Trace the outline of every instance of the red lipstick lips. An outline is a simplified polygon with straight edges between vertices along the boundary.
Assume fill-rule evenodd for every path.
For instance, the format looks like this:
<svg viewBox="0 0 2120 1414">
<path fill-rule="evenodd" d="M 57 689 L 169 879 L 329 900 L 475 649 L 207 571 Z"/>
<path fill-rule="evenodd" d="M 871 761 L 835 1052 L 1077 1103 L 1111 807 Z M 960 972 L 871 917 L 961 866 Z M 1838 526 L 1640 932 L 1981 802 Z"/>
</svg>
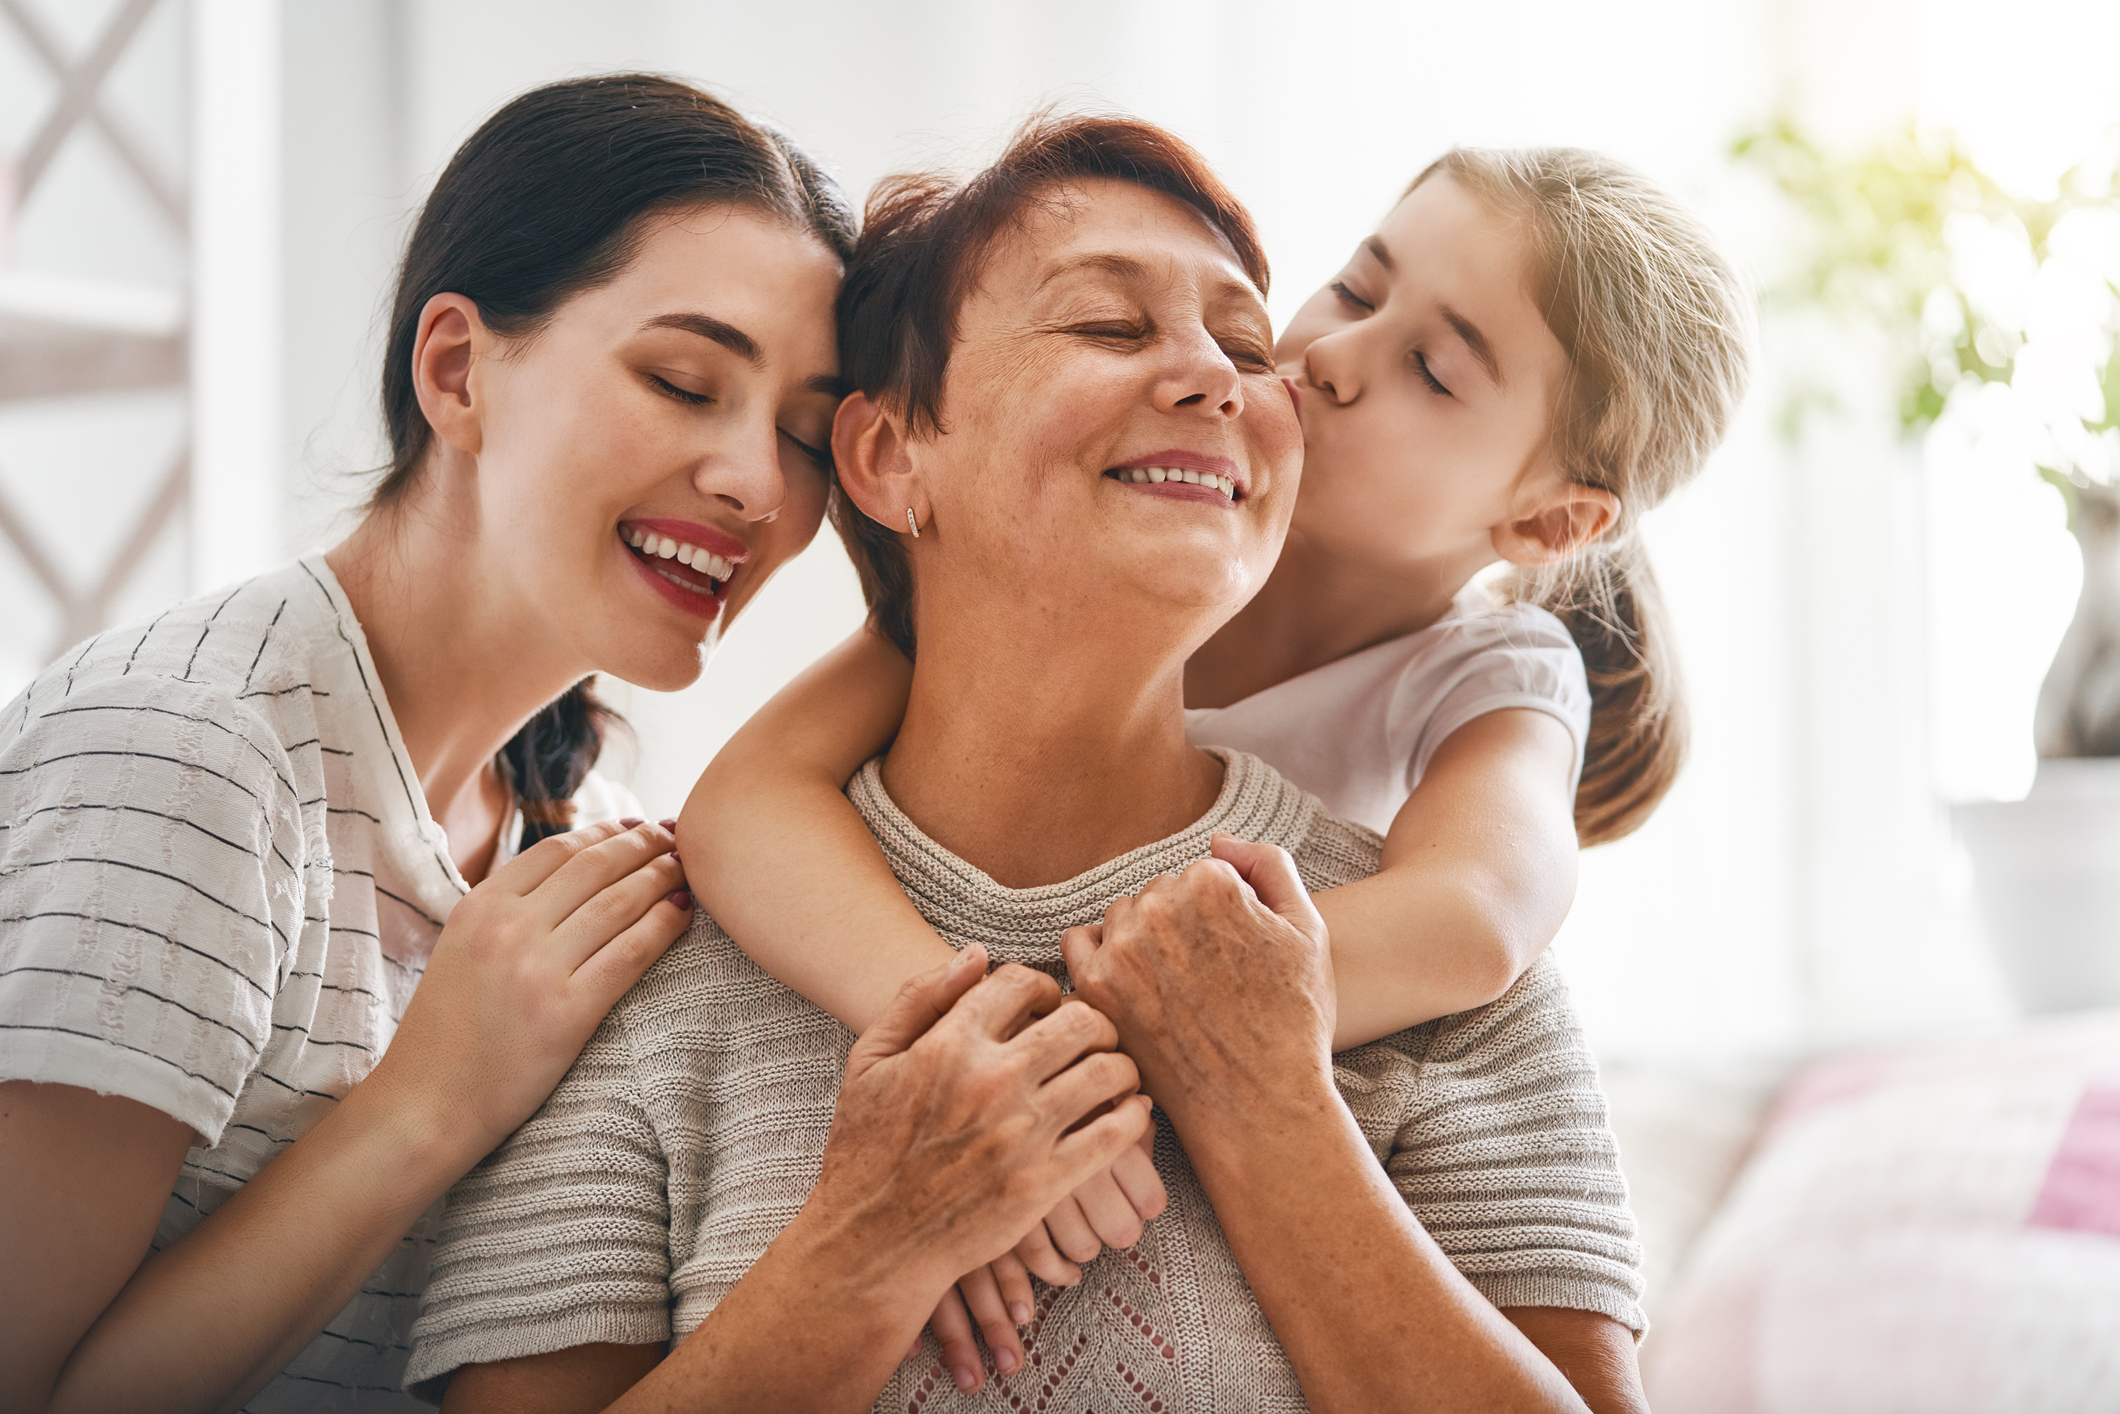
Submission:
<svg viewBox="0 0 2120 1414">
<path fill-rule="evenodd" d="M 742 542 L 732 535 L 695 522 L 666 519 L 640 519 L 621 522 L 616 529 L 630 560 L 646 583 L 667 602 L 690 615 L 711 620 L 720 613 L 731 578 L 750 554 Z"/>
</svg>

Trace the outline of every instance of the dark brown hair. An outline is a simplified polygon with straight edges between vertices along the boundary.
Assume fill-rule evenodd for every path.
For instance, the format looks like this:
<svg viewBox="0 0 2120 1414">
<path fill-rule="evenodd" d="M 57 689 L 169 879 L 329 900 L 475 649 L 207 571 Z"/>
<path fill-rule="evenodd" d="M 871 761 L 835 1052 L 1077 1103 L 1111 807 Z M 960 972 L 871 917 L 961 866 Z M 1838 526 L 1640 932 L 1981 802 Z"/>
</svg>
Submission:
<svg viewBox="0 0 2120 1414">
<path fill-rule="evenodd" d="M 852 254 L 856 219 L 840 187 L 785 135 L 685 83 L 651 74 L 620 74 L 551 84 L 523 94 L 497 111 L 457 151 L 428 197 L 408 243 L 393 299 L 382 377 L 382 409 L 393 455 L 369 503 L 374 510 L 400 503 L 420 476 L 433 435 L 418 403 L 411 365 L 421 312 L 436 294 L 457 293 L 474 301 L 486 326 L 507 339 L 533 337 L 567 299 L 615 279 L 635 254 L 652 216 L 699 205 L 738 205 L 767 213 L 818 239 L 844 259 Z M 596 760 L 615 715 L 594 697 L 586 678 L 534 716 L 500 752 L 496 764 L 520 803 L 527 823 L 523 845 L 571 826 L 571 798 Z"/>
<path fill-rule="evenodd" d="M 1571 367 L 1553 420 L 1553 448 L 1567 476 L 1614 493 L 1623 505 L 1618 525 L 1587 551 L 1544 570 L 1518 570 L 1507 583 L 1508 596 L 1548 608 L 1563 621 L 1583 654 L 1592 695 L 1592 717 L 1575 809 L 1577 835 L 1584 846 L 1615 840 L 1637 829 L 1671 788 L 1685 758 L 1689 724 L 1667 612 L 1637 528 L 1639 517 L 1697 474 L 1726 431 L 1747 387 L 1756 309 L 1748 286 L 1699 218 L 1641 174 L 1609 157 L 1580 148 L 1504 150 L 1455 149 L 1427 168 L 1408 190 L 1445 173 L 1496 212 L 1521 221 L 1531 254 L 1531 287 Z"/>
<path fill-rule="evenodd" d="M 869 196 L 861 237 L 849 264 L 837 307 L 842 371 L 850 385 L 902 416 L 915 436 L 941 433 L 940 407 L 959 312 L 995 240 L 1077 181 L 1114 179 L 1165 194 L 1195 209 L 1226 238 L 1247 275 L 1264 295 L 1271 275 L 1252 218 L 1195 150 L 1162 128 L 1126 116 L 1038 116 L 1023 125 L 994 164 L 968 178 L 923 172 L 885 178 Z M 914 652 L 913 589 L 900 526 L 878 524 L 842 494 L 834 498 L 833 519 L 859 575 L 876 626 L 910 656 Z"/>
</svg>

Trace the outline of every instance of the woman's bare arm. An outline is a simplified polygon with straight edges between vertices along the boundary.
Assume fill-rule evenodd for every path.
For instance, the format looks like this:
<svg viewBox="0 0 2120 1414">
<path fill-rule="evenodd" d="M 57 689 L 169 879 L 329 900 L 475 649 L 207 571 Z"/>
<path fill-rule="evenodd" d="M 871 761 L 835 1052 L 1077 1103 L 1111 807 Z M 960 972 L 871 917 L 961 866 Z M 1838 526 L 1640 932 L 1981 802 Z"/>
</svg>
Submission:
<svg viewBox="0 0 2120 1414">
<path fill-rule="evenodd" d="M 142 1408 L 173 1411 L 233 1409 L 277 1375 L 347 1302 L 428 1206 L 542 1102 L 605 1013 L 681 931 L 690 913 L 667 897 L 683 882 L 664 831 L 601 825 L 546 840 L 505 865 L 456 906 L 390 1048 L 373 1072 L 218 1209 L 164 1251 L 148 1248 L 192 1136 L 187 1127 L 143 1104 L 70 1086 L 16 1081 L 0 1086 L 0 1249 L 12 1258 L 0 1283 L 0 1407 L 10 1411 Z"/>
<path fill-rule="evenodd" d="M 1566 729 L 1547 712 L 1511 708 L 1476 717 L 1446 738 L 1386 837 L 1380 873 L 1315 896 L 1329 930 L 1339 1007 L 1333 1049 L 1343 1050 L 1438 1017 L 1472 1009 L 1497 999 L 1551 942 L 1574 899 L 1577 865 L 1572 793 L 1573 743 Z"/>
<path fill-rule="evenodd" d="M 860 1033 L 868 1027 L 907 979 L 947 960 L 951 951 L 906 898 L 870 832 L 842 793 L 849 777 L 890 742 L 903 718 L 912 666 L 890 642 L 866 625 L 785 687 L 731 738 L 700 778 L 683 811 L 677 832 L 691 888 L 708 911 L 759 966 Z"/>
<path fill-rule="evenodd" d="M 0 1289 L 0 1409 L 27 1410 L 43 1408 L 74 1345 L 124 1286 L 146 1254 L 193 1136 L 188 1126 L 142 1103 L 71 1086 L 12 1081 L 0 1085 L 0 1149 L 10 1157 L 0 1168 L 0 1211 L 36 1214 L 36 1221 L 9 1225 L 11 1278 Z"/>
</svg>

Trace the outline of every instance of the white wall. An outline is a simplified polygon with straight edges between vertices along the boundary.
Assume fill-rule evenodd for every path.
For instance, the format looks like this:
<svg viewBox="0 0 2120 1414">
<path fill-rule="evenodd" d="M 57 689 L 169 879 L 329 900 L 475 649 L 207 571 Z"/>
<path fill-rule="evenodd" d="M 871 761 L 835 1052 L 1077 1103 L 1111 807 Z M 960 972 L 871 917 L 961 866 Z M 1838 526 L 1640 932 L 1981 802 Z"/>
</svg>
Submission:
<svg viewBox="0 0 2120 1414">
<path fill-rule="evenodd" d="M 367 7 L 289 5 L 285 19 L 288 522 L 313 538 L 359 487 L 346 473 L 379 461 L 372 419 L 375 318 L 405 216 L 458 141 L 512 93 L 548 79 L 616 68 L 654 68 L 701 80 L 793 129 L 858 193 L 888 169 L 977 156 L 1038 103 L 1121 106 L 1168 125 L 1200 145 L 1257 213 L 1278 273 L 1273 304 L 1282 317 L 1337 265 L 1417 169 L 1450 143 L 1574 143 L 1614 150 L 1695 199 L 1758 266 L 1774 258 L 1761 192 L 1721 161 L 1732 133 L 1783 99 L 1802 104 L 1828 132 L 1852 140 L 1950 88 L 1951 69 L 1919 37 L 1989 23 L 1942 0 L 1627 0 L 1591 7 L 1546 0 L 1506 8 L 1386 2 L 1294 10 L 1256 0 L 1090 0 L 1064 7 L 995 0 L 795 0 L 775 6 L 647 0 L 399 0 Z M 1770 437 L 1772 369 L 1737 433 L 1701 482 L 1651 520 L 1649 533 L 1687 656 L 1697 732 L 1692 765 L 1660 815 L 1634 839 L 1587 856 L 1581 898 L 1559 946 L 1598 1044 L 1608 1055 L 1733 1054 L 1996 1015 L 1994 983 L 1964 923 L 1935 790 L 1925 484 L 1907 450 L 1851 424 L 1790 455 Z M 641 742 L 634 782 L 651 808 L 673 812 L 718 744 L 771 691 L 860 617 L 852 571 L 827 533 L 751 610 L 698 688 L 678 695 L 628 694 Z M 2040 33 L 2062 32 L 2052 4 L 2023 22 Z M 2046 584 L 2032 614 L 2043 634 L 2057 589 Z M 1801 336 L 1781 335 L 1777 358 L 1810 357 Z M 2018 654 L 2017 679 L 2036 670 L 2037 645 Z"/>
<path fill-rule="evenodd" d="M 16 209 L 14 166 L 57 101 L 56 81 L 9 26 L 0 26 L 0 280 L 47 278 L 85 286 L 91 304 L 117 313 L 120 328 L 143 315 L 162 334 L 173 332 L 188 274 L 186 241 L 88 122 L 80 125 L 57 150 L 36 187 Z M 54 561 L 60 578 L 77 594 L 101 585 L 187 445 L 190 419 L 182 390 L 166 387 L 74 396 L 0 400 L 0 494 Z M 151 164 L 178 188 L 186 181 L 190 93 L 185 4 L 168 0 L 147 16 L 99 91 L 100 103 L 126 130 Z M 0 698 L 11 697 L 62 647 L 66 625 L 52 600 L 16 555 L 0 545 Z M 134 563 L 111 608 L 125 619 L 149 612 L 188 589 L 184 519 L 180 513 Z M 29 8 L 65 61 L 75 61 L 98 41 L 115 8 L 112 3 L 30 1 Z"/>
</svg>

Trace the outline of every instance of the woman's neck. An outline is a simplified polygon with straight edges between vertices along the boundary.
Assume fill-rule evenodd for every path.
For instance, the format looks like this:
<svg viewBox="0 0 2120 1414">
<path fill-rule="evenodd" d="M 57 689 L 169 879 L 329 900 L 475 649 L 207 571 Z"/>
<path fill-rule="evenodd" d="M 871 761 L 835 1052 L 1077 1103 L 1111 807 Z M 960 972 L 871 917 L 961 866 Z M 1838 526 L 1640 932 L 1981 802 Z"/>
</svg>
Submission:
<svg viewBox="0 0 2120 1414">
<path fill-rule="evenodd" d="M 406 504 L 374 512 L 325 557 L 362 627 L 382 688 L 433 818 L 447 833 L 452 857 L 466 878 L 476 883 L 488 870 L 511 799 L 493 764 L 495 755 L 532 715 L 590 670 L 557 654 L 548 634 L 495 596 L 477 569 L 475 520 L 429 495 L 416 509 Z"/>
<path fill-rule="evenodd" d="M 1182 651 L 1145 643 L 1136 655 L 1120 635 L 1073 629 L 1074 644 L 1005 624 L 957 625 L 948 632 L 922 636 L 905 720 L 884 762 L 884 784 L 896 804 L 932 839 L 1010 888 L 1025 888 L 1062 881 L 1189 826 L 1208 812 L 1221 789 L 1222 765 L 1185 738 L 1181 694 Z"/>
<path fill-rule="evenodd" d="M 1489 560 L 1384 565 L 1357 560 L 1324 547 L 1292 530 L 1269 578 L 1258 594 L 1191 657 L 1185 669 L 1185 702 L 1192 707 L 1225 706 L 1361 650 L 1431 626 L 1446 614 L 1458 593 Z"/>
</svg>

